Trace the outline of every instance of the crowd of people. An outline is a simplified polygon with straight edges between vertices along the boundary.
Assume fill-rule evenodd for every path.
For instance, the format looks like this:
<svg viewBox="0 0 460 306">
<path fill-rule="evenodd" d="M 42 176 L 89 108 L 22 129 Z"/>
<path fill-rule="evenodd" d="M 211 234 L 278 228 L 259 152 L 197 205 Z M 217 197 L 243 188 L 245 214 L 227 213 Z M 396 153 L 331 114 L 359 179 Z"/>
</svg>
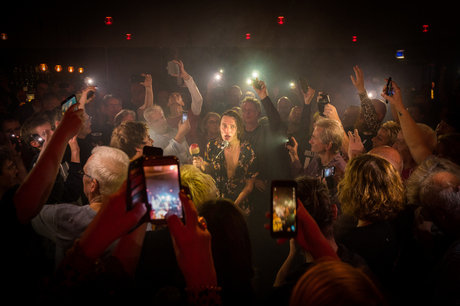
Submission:
<svg viewBox="0 0 460 306">
<path fill-rule="evenodd" d="M 180 60 L 176 62 L 182 84 L 176 91 L 154 94 L 151 74 L 143 74 L 144 82 L 131 84 L 131 99 L 125 102 L 116 92 L 100 95 L 95 85 L 61 90 L 43 81 L 35 83 L 33 101 L 20 103 L 18 98 L 23 92 L 3 83 L 0 146 L 0 199 L 6 213 L 3 225 L 5 236 L 4 253 L 11 267 L 6 274 L 5 293 L 18 301 L 61 303 L 138 301 L 161 305 L 389 305 L 423 304 L 460 305 L 460 126 L 455 107 L 447 108 L 442 118 L 427 121 L 430 100 L 419 96 L 409 99 L 394 80 L 382 85 L 381 99 L 368 97 L 363 70 L 356 65 L 350 81 L 357 93 L 341 116 L 333 101 L 323 104 L 326 94 L 317 88 L 294 86 L 292 97 L 283 96 L 273 102 L 264 81 L 255 78 L 252 91 L 244 92 L 237 85 L 224 89 L 210 81 L 202 93 Z M 147 206 L 139 203 L 126 210 L 129 164 L 149 154 L 175 156 L 179 160 L 181 192 L 177 195 L 185 214 L 185 220 L 166 213 L 167 224 L 160 226 L 144 222 Z M 293 180 L 297 186 L 297 203 L 275 208 L 281 230 L 283 217 L 296 215 L 297 234 L 294 238 L 272 238 L 264 225 L 269 222 L 271 182 L 275 180 Z M 79 101 L 63 113 L 60 103 L 73 93 Z M 452 105 L 458 105 L 458 88 L 447 100 Z M 154 200 L 160 197 L 151 186 L 149 197 Z"/>
</svg>

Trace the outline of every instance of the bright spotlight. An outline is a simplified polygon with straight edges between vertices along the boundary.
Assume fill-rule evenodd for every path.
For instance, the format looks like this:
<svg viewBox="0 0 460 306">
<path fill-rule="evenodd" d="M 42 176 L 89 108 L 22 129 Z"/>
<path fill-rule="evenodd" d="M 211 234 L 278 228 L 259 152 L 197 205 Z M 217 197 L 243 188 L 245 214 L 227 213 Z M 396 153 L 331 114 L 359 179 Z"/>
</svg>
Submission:
<svg viewBox="0 0 460 306">
<path fill-rule="evenodd" d="M 257 71 L 254 71 L 252 74 L 253 77 L 256 78 L 260 75 L 259 74 Z"/>
</svg>

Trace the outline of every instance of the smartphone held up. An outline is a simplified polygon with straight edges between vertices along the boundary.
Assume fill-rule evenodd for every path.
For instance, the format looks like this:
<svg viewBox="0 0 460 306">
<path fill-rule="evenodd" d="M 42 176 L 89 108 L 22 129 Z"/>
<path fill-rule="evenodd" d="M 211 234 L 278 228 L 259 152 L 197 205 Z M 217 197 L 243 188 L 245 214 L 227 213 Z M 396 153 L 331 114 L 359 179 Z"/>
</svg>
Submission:
<svg viewBox="0 0 460 306">
<path fill-rule="evenodd" d="M 130 163 L 128 175 L 127 210 L 131 210 L 136 203 L 142 203 L 147 206 L 147 212 L 142 222 L 149 222 L 153 224 L 166 224 L 166 217 L 171 214 L 177 215 L 180 219 L 184 220 L 184 214 L 182 204 L 179 197 L 179 193 L 181 188 L 180 177 L 180 168 L 178 158 L 174 156 L 155 156 L 149 155 L 138 158 Z"/>
<path fill-rule="evenodd" d="M 273 238 L 291 238 L 297 236 L 297 185 L 295 181 L 273 180 L 271 186 L 270 225 L 270 233 Z"/>
</svg>

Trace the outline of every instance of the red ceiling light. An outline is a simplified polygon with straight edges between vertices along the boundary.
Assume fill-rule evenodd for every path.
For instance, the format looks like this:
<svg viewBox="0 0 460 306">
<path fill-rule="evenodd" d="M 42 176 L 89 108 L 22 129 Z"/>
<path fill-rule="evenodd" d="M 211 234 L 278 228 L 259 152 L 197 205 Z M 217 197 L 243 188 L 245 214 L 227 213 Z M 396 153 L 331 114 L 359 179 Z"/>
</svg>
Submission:
<svg viewBox="0 0 460 306">
<path fill-rule="evenodd" d="M 61 72 L 62 70 L 62 66 L 58 64 L 58 65 L 55 66 L 55 71 L 57 72 Z"/>
<path fill-rule="evenodd" d="M 113 23 L 113 18 L 111 17 L 105 17 L 105 24 L 108 25 L 112 25 Z"/>
<path fill-rule="evenodd" d="M 131 40 L 131 34 L 126 34 L 126 38 L 127 40 Z"/>
<path fill-rule="evenodd" d="M 46 63 L 41 63 L 39 66 L 39 70 L 43 72 L 47 71 L 48 69 L 48 67 Z"/>
<path fill-rule="evenodd" d="M 250 33 L 248 33 L 246 34 L 246 38 L 248 41 L 251 37 L 250 38 Z"/>
<path fill-rule="evenodd" d="M 0 34 L 1 40 L 7 40 L 8 39 L 8 35 L 6 33 L 2 33 Z"/>
<path fill-rule="evenodd" d="M 68 72 L 71 73 L 75 72 L 74 71 L 74 67 L 73 66 L 69 66 L 68 68 Z"/>
<path fill-rule="evenodd" d="M 284 23 L 284 16 L 279 16 L 278 19 L 278 23 L 279 25 L 283 25 Z"/>
<path fill-rule="evenodd" d="M 426 33 L 428 32 L 429 25 L 423 25 L 423 32 Z"/>
<path fill-rule="evenodd" d="M 357 36 L 353 36 L 352 39 L 353 42 L 357 42 Z"/>
</svg>

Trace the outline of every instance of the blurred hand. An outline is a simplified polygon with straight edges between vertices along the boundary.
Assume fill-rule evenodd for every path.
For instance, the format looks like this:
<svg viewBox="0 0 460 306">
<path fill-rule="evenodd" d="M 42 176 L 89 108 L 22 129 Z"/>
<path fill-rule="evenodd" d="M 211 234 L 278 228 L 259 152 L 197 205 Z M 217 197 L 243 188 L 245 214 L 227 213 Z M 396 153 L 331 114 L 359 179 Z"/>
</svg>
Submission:
<svg viewBox="0 0 460 306">
<path fill-rule="evenodd" d="M 180 72 L 180 76 L 185 80 L 188 80 L 190 76 L 189 75 L 185 70 L 184 67 L 184 63 L 183 65 L 182 61 L 173 60 L 173 62 L 179 65 Z M 177 75 L 172 75 L 175 76 Z"/>
<path fill-rule="evenodd" d="M 348 154 L 350 159 L 364 152 L 365 150 L 357 129 L 355 129 L 353 134 L 351 131 L 348 131 L 349 143 Z"/>
<path fill-rule="evenodd" d="M 258 80 L 258 78 L 256 78 L 256 80 L 261 88 L 260 89 L 256 88 L 253 84 L 253 88 L 256 92 L 260 98 L 262 100 L 268 96 L 267 89 L 265 83 L 262 81 Z"/>
<path fill-rule="evenodd" d="M 190 123 L 188 118 L 186 121 L 182 123 L 182 119 L 180 122 L 179 120 L 178 129 L 179 130 L 178 133 L 179 133 L 183 136 L 187 135 L 190 132 L 191 128 Z"/>
<path fill-rule="evenodd" d="M 84 113 L 84 109 L 78 109 L 80 103 L 76 103 L 69 108 L 65 113 L 62 120 L 57 127 L 55 133 L 64 133 L 67 142 L 73 137 L 78 134 L 83 127 L 85 122 Z"/>
<path fill-rule="evenodd" d="M 140 74 L 145 77 L 144 82 L 139 83 L 141 84 L 145 87 L 152 87 L 152 78 L 150 74 Z"/>
<path fill-rule="evenodd" d="M 203 158 L 199 156 L 195 156 L 197 157 L 193 157 L 192 164 L 196 167 L 200 169 L 202 169 L 202 167 L 204 163 Z"/>
<path fill-rule="evenodd" d="M 302 92 L 304 99 L 305 105 L 309 105 L 315 94 L 315 90 L 310 87 L 308 87 L 308 89 L 307 93 L 306 93 L 302 91 Z"/>
<path fill-rule="evenodd" d="M 82 105 L 86 104 L 92 100 L 94 96 L 94 95 L 89 99 L 87 99 L 87 96 L 90 91 L 94 92 L 98 91 L 97 90 L 96 86 L 87 86 L 82 92 L 82 93 L 81 97 L 79 101 L 80 105 Z"/>
<path fill-rule="evenodd" d="M 267 187 L 266 189 L 267 183 L 267 181 L 263 181 L 259 179 L 256 179 L 254 185 L 255 183 L 255 186 L 260 192 L 265 193 L 267 192 Z"/>
<path fill-rule="evenodd" d="M 341 123 L 341 121 L 337 112 L 336 107 L 329 103 L 324 106 L 324 114 L 327 118 L 335 120 Z"/>
<path fill-rule="evenodd" d="M 362 70 L 357 66 L 356 65 L 353 69 L 355 73 L 356 78 L 354 78 L 351 74 L 350 77 L 353 84 L 357 89 L 359 93 L 363 93 L 365 91 L 364 82 L 364 78 Z"/>
<path fill-rule="evenodd" d="M 390 102 L 390 104 L 394 106 L 397 110 L 403 108 L 404 110 L 404 107 L 401 94 L 401 90 L 394 81 L 392 81 L 393 93 L 393 95 L 391 97 L 386 95 L 385 93 L 386 85 L 385 85 L 382 93 L 381 94 L 382 97 L 386 100 Z M 388 82 L 388 79 L 385 79 L 386 82 Z"/>
<path fill-rule="evenodd" d="M 297 155 L 298 149 L 298 144 L 295 138 L 293 136 L 292 138 L 294 145 L 295 146 L 291 146 L 286 143 L 285 145 L 286 147 L 289 151 L 290 156 L 292 161 L 297 158 L 298 158 L 298 153 Z"/>
<path fill-rule="evenodd" d="M 211 248 L 211 235 L 205 226 L 201 225 L 198 220 L 198 213 L 193 203 L 182 190 L 179 194 L 185 213 L 185 226 L 177 215 L 167 215 L 167 220 L 172 239 L 177 261 L 187 283 L 188 287 L 199 286 L 217 286 L 217 282 Z"/>
</svg>

